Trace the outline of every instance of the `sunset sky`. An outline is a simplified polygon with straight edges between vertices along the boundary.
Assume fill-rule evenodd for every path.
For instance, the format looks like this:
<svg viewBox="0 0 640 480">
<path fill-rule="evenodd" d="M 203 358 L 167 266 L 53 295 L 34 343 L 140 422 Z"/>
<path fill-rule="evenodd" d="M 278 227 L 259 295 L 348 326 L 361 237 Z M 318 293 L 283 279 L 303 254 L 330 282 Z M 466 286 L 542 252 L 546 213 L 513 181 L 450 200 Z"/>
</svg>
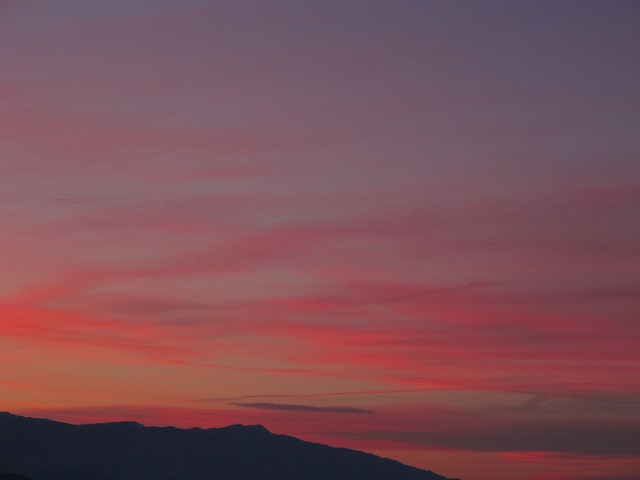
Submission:
<svg viewBox="0 0 640 480">
<path fill-rule="evenodd" d="M 463 480 L 632 480 L 640 474 L 640 3 L 620 1 L 234 0 L 74 0 L 27 2 L 0 0 L 0 411 L 80 423 L 128 419 L 151 425 L 218 427 L 234 423 L 262 424 L 273 432 L 374 453 Z"/>
</svg>

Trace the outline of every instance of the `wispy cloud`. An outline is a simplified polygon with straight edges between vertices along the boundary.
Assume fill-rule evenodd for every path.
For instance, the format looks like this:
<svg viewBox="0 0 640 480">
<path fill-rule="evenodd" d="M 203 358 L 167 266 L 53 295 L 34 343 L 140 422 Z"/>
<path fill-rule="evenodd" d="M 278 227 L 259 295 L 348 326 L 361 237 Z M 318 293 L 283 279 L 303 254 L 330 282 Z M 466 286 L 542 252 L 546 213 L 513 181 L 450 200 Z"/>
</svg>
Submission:
<svg viewBox="0 0 640 480">
<path fill-rule="evenodd" d="M 318 406 L 294 404 L 285 404 L 265 402 L 243 403 L 239 402 L 235 402 L 231 405 L 239 406 L 245 408 L 252 408 L 266 410 L 271 410 L 297 412 L 326 413 L 351 414 L 374 414 L 374 411 L 365 409 L 351 407 L 335 406 Z"/>
<path fill-rule="evenodd" d="M 527 9 L 429 2 L 0 2 L 0 340 L 4 381 L 14 405 L 39 405 L 76 419 L 136 416 L 159 422 L 204 425 L 265 421 L 284 433 L 411 449 L 627 451 L 635 444 L 623 422 L 637 427 L 640 187 L 638 180 L 637 8 L 623 2 L 598 6 L 594 2 L 569 15 L 566 5 L 545 1 Z M 439 389 L 448 407 L 417 401 Z M 518 400 L 474 405 L 480 395 Z M 116 405 L 63 412 L 51 406 Z M 544 445 L 542 426 L 563 433 Z M 596 430 L 613 439 L 609 450 Z"/>
<path fill-rule="evenodd" d="M 358 396 L 381 395 L 387 395 L 425 392 L 433 389 L 396 389 L 394 390 L 370 390 L 356 391 L 334 392 L 329 392 L 309 394 L 260 394 L 231 397 L 208 398 L 202 399 L 189 400 L 195 402 L 219 402 L 243 400 L 266 398 L 316 398 L 340 396 Z"/>
</svg>

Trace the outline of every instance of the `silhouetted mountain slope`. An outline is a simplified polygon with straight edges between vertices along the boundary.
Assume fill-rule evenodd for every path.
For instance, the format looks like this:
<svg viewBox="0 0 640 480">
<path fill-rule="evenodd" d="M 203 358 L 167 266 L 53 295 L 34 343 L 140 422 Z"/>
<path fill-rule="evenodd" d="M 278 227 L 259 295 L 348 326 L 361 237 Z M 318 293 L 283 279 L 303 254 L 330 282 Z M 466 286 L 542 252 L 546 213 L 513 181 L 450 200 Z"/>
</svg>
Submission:
<svg viewBox="0 0 640 480">
<path fill-rule="evenodd" d="M 41 419 L 27 418 L 0 412 L 0 472 L 19 472 L 39 480 L 319 480 L 446 480 L 445 477 L 366 453 L 307 442 L 289 436 L 272 434 L 262 426 L 246 426 L 236 425 L 214 429 L 188 429 L 148 427 L 132 422 L 121 422 L 78 426 Z"/>
</svg>

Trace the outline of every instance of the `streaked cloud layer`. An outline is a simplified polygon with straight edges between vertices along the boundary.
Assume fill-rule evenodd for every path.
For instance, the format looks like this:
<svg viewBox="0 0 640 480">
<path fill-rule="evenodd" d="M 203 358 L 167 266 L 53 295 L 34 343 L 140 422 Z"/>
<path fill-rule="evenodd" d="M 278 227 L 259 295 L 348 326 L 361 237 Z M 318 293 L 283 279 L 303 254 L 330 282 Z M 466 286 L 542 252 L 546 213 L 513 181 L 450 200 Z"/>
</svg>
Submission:
<svg viewBox="0 0 640 480">
<path fill-rule="evenodd" d="M 0 3 L 0 262 L 0 409 L 79 422 L 125 419 L 154 424 L 213 427 L 234 423 L 260 423 L 275 432 L 372 451 L 466 480 L 521 478 L 527 480 L 630 478 L 638 473 L 639 371 L 640 239 L 640 64 L 638 57 L 640 9 L 632 2 L 341 2 L 134 2 Z"/>
</svg>

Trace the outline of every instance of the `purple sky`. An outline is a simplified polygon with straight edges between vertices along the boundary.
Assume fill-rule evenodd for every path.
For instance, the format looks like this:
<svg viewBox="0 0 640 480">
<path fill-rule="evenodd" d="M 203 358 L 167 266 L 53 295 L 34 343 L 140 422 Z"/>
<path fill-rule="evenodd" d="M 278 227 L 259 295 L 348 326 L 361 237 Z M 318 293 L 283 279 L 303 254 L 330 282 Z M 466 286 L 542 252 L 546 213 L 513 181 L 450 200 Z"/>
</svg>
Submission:
<svg viewBox="0 0 640 480">
<path fill-rule="evenodd" d="M 640 318 L 640 8 L 637 2 L 361 1 L 66 1 L 0 3 L 0 410 L 78 422 L 130 419 L 153 425 L 222 426 L 231 423 L 261 423 L 274 432 L 370 451 L 465 480 L 630 480 L 640 475 Z"/>
</svg>

